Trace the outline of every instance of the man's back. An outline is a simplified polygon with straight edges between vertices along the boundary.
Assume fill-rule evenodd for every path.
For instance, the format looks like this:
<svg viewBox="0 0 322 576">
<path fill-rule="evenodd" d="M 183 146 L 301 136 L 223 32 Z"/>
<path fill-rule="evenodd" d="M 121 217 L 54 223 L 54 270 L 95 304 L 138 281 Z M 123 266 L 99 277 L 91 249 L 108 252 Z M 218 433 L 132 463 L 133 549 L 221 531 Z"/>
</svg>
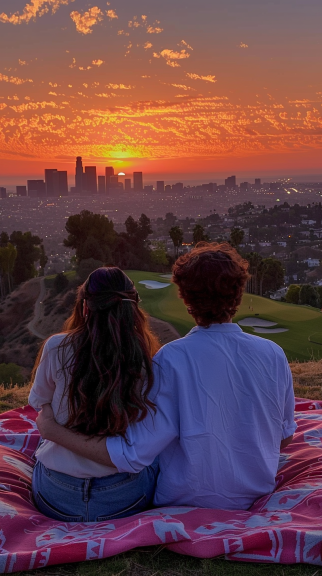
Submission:
<svg viewBox="0 0 322 576">
<path fill-rule="evenodd" d="M 291 374 L 283 351 L 275 344 L 268 340 L 244 334 L 236 323 L 213 324 L 208 328 L 195 327 L 186 337 L 166 345 L 156 355 L 155 382 L 154 389 L 157 412 L 154 417 L 136 425 L 129 433 L 130 447 L 123 446 L 124 455 L 128 462 L 147 464 L 148 454 L 151 458 L 160 452 L 160 472 L 154 502 L 155 506 L 172 505 L 187 505 L 205 507 L 235 509 L 247 509 L 256 498 L 273 491 L 279 458 L 281 440 L 293 434 L 295 427 L 293 418 L 294 402 Z M 114 462 L 113 439 L 108 439 L 108 448 Z M 120 462 L 117 457 L 115 463 L 120 470 Z M 167 432 L 167 442 L 165 446 L 165 428 Z"/>
</svg>

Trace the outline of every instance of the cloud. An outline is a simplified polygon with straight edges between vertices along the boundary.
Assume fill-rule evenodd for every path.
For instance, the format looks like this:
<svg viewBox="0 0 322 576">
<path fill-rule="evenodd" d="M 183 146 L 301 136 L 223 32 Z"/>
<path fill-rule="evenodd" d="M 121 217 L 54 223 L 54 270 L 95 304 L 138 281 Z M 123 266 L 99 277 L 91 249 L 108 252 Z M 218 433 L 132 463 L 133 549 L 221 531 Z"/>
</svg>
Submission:
<svg viewBox="0 0 322 576">
<path fill-rule="evenodd" d="M 129 36 L 129 33 L 124 31 L 125 30 L 119 30 L 118 33 L 118 35 L 122 35 Z"/>
<path fill-rule="evenodd" d="M 0 103 L 0 110 L 5 110 L 3 109 L 7 108 L 7 104 L 5 103 Z"/>
<path fill-rule="evenodd" d="M 177 84 L 174 83 L 170 85 L 173 86 L 173 87 L 181 89 L 185 91 L 195 91 L 195 89 L 185 85 L 181 84 Z"/>
<path fill-rule="evenodd" d="M 206 76 L 200 75 L 193 73 L 186 73 L 187 76 L 192 79 L 197 80 L 201 80 L 213 83 L 217 82 L 215 75 L 208 75 Z"/>
<path fill-rule="evenodd" d="M 16 25 L 24 23 L 29 23 L 33 19 L 37 17 L 41 17 L 51 10 L 52 14 L 53 14 L 58 10 L 60 6 L 67 5 L 71 2 L 74 2 L 74 0 L 31 0 L 31 2 L 26 4 L 22 12 L 14 12 L 9 16 L 5 13 L 0 13 L 0 22 L 5 23 L 10 23 Z"/>
<path fill-rule="evenodd" d="M 106 85 L 107 88 L 124 90 L 129 90 L 133 88 L 134 87 L 130 85 L 118 84 L 108 83 L 110 84 Z"/>
<path fill-rule="evenodd" d="M 144 49 L 147 50 L 153 47 L 152 43 L 150 42 L 146 42 L 144 45 Z"/>
<path fill-rule="evenodd" d="M 104 65 L 104 61 L 100 59 L 96 59 L 98 60 L 93 60 L 92 63 L 94 66 L 100 67 L 103 63 Z"/>
<path fill-rule="evenodd" d="M 247 49 L 249 46 L 246 44 L 242 42 L 239 44 L 239 47 L 243 49 Z"/>
<path fill-rule="evenodd" d="M 104 13 L 96 6 L 93 7 L 89 8 L 89 10 L 81 14 L 80 12 L 75 11 L 71 12 L 70 17 L 74 22 L 76 26 L 76 30 L 80 33 L 85 34 L 83 35 L 91 34 L 93 26 L 97 24 L 103 20 Z"/>
<path fill-rule="evenodd" d="M 16 77 L 4 75 L 0 73 L 0 81 L 13 84 L 20 85 L 27 83 L 33 83 L 33 80 L 31 79 L 23 79 Z"/>
<path fill-rule="evenodd" d="M 193 51 L 193 49 L 185 40 L 181 40 L 179 44 L 177 45 L 180 46 L 184 46 L 189 49 Z"/>
<path fill-rule="evenodd" d="M 168 49 L 164 49 L 159 53 L 153 53 L 154 58 L 164 58 L 169 66 L 174 67 L 180 67 L 180 66 L 177 62 L 177 60 L 185 59 L 190 57 L 190 54 L 184 49 L 179 52 Z"/>
<path fill-rule="evenodd" d="M 20 66 L 24 66 L 27 65 L 27 62 L 20 59 L 19 58 L 18 62 Z"/>
<path fill-rule="evenodd" d="M 113 9 L 111 9 L 107 11 L 106 14 L 110 20 L 114 19 L 118 19 L 118 15 L 117 15 L 115 10 Z"/>
<path fill-rule="evenodd" d="M 164 29 L 158 26 L 154 26 L 150 25 L 147 28 L 147 33 L 152 34 L 157 34 L 162 33 Z"/>
</svg>

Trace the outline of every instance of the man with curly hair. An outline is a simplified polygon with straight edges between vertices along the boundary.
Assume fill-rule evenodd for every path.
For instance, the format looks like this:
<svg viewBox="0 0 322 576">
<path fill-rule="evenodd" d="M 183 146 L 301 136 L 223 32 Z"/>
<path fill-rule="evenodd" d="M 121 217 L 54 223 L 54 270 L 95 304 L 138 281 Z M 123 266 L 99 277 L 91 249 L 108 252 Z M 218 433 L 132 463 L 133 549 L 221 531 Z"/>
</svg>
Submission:
<svg viewBox="0 0 322 576">
<path fill-rule="evenodd" d="M 200 243 L 190 253 L 180 256 L 173 267 L 173 280 L 178 286 L 180 295 L 197 325 L 184 337 L 163 346 L 154 359 L 154 384 L 151 399 L 156 405 L 156 415 L 149 414 L 144 421 L 128 427 L 126 441 L 121 437 L 108 437 L 105 442 L 77 434 L 56 424 L 46 406 L 38 420 L 39 428 L 44 437 L 98 462 L 115 466 L 119 472 L 139 473 L 144 467 L 150 465 L 159 453 L 160 472 L 154 499 L 154 506 L 177 505 L 247 510 L 256 499 L 273 491 L 280 452 L 292 439 L 296 426 L 294 419 L 294 396 L 290 369 L 283 350 L 272 341 L 244 333 L 232 320 L 238 309 L 248 277 L 248 263 L 228 244 L 212 244 Z"/>
</svg>

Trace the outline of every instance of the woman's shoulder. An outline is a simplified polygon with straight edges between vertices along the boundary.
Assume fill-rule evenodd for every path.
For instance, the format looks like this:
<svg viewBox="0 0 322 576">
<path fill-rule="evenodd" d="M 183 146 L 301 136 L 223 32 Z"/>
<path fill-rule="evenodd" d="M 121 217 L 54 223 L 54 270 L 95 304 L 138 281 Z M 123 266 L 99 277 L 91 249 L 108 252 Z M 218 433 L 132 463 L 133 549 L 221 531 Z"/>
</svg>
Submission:
<svg viewBox="0 0 322 576">
<path fill-rule="evenodd" d="M 51 336 L 47 339 L 45 344 L 45 348 L 48 352 L 55 349 L 59 347 L 68 334 L 64 333 L 59 333 Z"/>
</svg>

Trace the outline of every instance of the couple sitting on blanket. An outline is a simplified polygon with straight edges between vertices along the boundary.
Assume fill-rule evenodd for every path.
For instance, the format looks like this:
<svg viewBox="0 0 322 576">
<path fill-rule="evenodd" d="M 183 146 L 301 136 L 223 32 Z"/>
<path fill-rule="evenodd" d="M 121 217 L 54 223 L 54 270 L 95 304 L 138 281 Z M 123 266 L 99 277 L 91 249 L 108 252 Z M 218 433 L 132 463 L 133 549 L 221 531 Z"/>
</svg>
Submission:
<svg viewBox="0 0 322 576">
<path fill-rule="evenodd" d="M 35 503 L 41 512 L 55 520 L 92 522 L 123 518 L 155 506 L 184 506 L 247 510 L 256 499 L 274 490 L 280 452 L 292 439 L 295 429 L 292 379 L 288 363 L 282 349 L 270 340 L 246 334 L 232 320 L 240 303 L 247 278 L 248 265 L 230 245 L 201 243 L 188 254 L 179 257 L 173 268 L 173 281 L 179 286 L 179 294 L 197 324 L 187 336 L 165 345 L 158 351 L 158 342 L 148 328 L 147 318 L 138 305 L 139 297 L 132 281 L 118 268 L 106 267 L 96 269 L 79 289 L 74 311 L 66 323 L 64 332 L 50 337 L 45 343 L 36 363 L 29 403 L 40 412 L 36 421 L 43 440 L 37 451 L 32 486 Z"/>
</svg>

